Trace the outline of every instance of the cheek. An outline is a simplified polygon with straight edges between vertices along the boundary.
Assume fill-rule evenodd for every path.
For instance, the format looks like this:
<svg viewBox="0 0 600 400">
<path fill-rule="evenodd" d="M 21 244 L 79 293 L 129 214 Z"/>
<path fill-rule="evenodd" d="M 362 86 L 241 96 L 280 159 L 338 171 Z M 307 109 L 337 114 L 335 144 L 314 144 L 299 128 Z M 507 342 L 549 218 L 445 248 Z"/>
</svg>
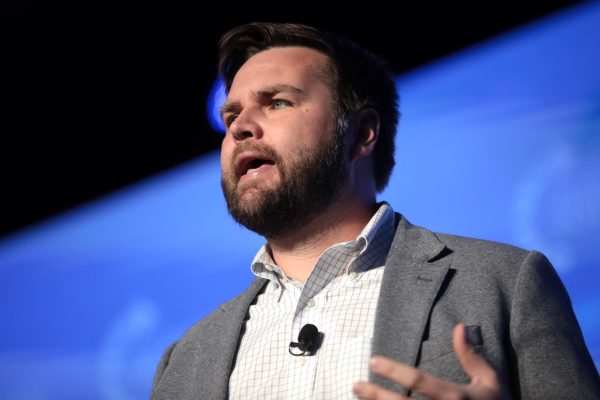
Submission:
<svg viewBox="0 0 600 400">
<path fill-rule="evenodd" d="M 299 120 L 294 129 L 293 134 L 289 136 L 285 144 L 291 147 L 289 148 L 294 148 L 298 151 L 309 151 L 319 147 L 325 142 L 330 141 L 333 134 L 332 124 L 329 119 L 322 116 L 314 117 L 316 116 L 308 117 L 307 118 Z"/>
</svg>

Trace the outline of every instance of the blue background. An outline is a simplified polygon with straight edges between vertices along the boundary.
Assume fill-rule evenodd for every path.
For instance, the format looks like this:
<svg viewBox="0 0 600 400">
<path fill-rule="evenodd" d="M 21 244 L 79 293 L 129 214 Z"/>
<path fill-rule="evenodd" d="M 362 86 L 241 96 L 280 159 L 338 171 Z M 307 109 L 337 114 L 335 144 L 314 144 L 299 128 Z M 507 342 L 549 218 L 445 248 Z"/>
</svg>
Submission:
<svg viewBox="0 0 600 400">
<path fill-rule="evenodd" d="M 402 114 L 397 143 L 397 165 L 389 187 L 381 196 L 412 222 L 439 231 L 501 241 L 544 252 L 551 259 L 566 285 L 595 363 L 600 363 L 600 275 L 596 250 L 600 241 L 600 56 L 597 50 L 600 36 L 600 6 L 597 2 L 539 22 L 397 78 Z M 240 291 L 252 280 L 248 265 L 263 239 L 239 227 L 228 217 L 220 190 L 218 154 L 212 154 L 0 241 L 0 399 L 147 399 L 155 366 L 162 350 L 197 320 Z"/>
</svg>

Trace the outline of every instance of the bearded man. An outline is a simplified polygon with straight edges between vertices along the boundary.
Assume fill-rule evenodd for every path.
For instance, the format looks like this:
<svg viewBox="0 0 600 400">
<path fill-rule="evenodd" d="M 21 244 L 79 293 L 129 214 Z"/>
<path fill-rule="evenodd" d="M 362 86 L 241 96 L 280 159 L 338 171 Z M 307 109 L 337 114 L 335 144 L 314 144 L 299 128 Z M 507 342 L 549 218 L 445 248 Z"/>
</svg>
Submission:
<svg viewBox="0 0 600 400">
<path fill-rule="evenodd" d="M 165 352 L 159 364 L 152 391 L 152 399 L 367 399 L 402 399 L 414 395 L 433 399 L 600 398 L 599 376 L 585 345 L 567 294 L 552 266 L 542 254 L 501 244 L 435 233 L 411 224 L 388 203 L 376 201 L 376 194 L 385 188 L 394 164 L 394 138 L 398 119 L 396 87 L 389 71 L 378 57 L 348 40 L 304 25 L 255 23 L 238 27 L 225 34 L 220 42 L 219 69 L 226 82 L 227 98 L 221 112 L 227 130 L 222 146 L 222 187 L 232 218 L 267 239 L 250 265 L 256 277 L 247 290 L 195 325 Z"/>
</svg>

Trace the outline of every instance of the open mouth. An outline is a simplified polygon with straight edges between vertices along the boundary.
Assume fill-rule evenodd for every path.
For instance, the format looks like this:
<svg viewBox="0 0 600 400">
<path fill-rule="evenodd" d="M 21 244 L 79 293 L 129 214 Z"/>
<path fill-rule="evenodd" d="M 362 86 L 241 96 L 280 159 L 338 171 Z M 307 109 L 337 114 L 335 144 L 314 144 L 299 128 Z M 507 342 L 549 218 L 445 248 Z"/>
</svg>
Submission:
<svg viewBox="0 0 600 400">
<path fill-rule="evenodd" d="M 243 157 L 238 161 L 238 165 L 237 172 L 239 177 L 250 174 L 256 173 L 269 167 L 274 165 L 274 161 L 267 158 L 253 157 Z"/>
</svg>

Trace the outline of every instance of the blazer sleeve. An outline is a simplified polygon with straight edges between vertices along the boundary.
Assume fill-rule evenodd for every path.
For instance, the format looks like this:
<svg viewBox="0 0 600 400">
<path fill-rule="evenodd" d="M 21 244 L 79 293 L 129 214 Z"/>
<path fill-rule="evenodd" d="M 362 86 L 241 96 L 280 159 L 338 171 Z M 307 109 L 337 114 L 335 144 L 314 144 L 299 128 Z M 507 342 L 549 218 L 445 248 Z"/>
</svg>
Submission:
<svg viewBox="0 0 600 400">
<path fill-rule="evenodd" d="M 514 289 L 511 310 L 510 335 L 515 369 L 513 382 L 517 382 L 519 386 L 517 390 L 523 399 L 562 399 L 571 398 L 600 399 L 600 380 L 594 363 L 585 345 L 583 336 L 573 311 L 570 299 L 558 275 L 546 257 L 540 253 L 533 251 L 528 254 L 519 270 Z"/>
<path fill-rule="evenodd" d="M 173 351 L 178 342 L 176 341 L 166 348 L 161 357 L 155 372 L 154 378 L 152 386 L 150 398 L 152 399 L 156 398 L 155 394 L 159 383 L 169 363 L 170 358 Z"/>
</svg>

